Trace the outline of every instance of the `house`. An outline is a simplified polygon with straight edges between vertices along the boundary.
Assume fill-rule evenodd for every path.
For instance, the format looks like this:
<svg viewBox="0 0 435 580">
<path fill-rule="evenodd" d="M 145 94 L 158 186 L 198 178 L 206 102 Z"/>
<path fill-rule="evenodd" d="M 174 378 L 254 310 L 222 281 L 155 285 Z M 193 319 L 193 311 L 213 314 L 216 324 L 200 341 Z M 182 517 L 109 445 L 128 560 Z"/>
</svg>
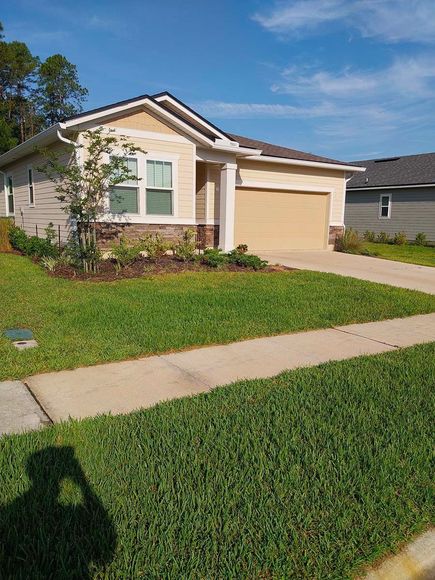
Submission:
<svg viewBox="0 0 435 580">
<path fill-rule="evenodd" d="M 414 240 L 417 233 L 422 232 L 426 234 L 428 241 L 435 242 L 435 153 L 412 155 L 354 162 L 358 165 L 366 167 L 365 174 L 355 173 L 348 183 L 345 210 L 345 225 L 362 233 L 368 230 L 376 233 L 385 232 L 391 235 L 401 231 L 405 232 L 409 240 Z"/>
<path fill-rule="evenodd" d="M 229 250 L 245 242 L 251 250 L 310 249 L 326 249 L 343 230 L 346 178 L 363 169 L 346 163 L 224 132 L 169 93 L 145 95 L 85 112 L 53 126 L 0 156 L 0 174 L 3 178 L 3 193 L 0 197 L 0 216 L 13 216 L 17 224 L 30 234 L 41 233 L 50 222 L 54 224 L 61 240 L 66 241 L 70 225 L 55 195 L 54 185 L 35 169 L 42 160 L 34 147 L 65 148 L 65 143 L 83 144 L 83 131 L 101 126 L 126 137 L 144 149 L 129 160 L 130 168 L 139 178 L 116 187 L 116 196 L 108 197 L 107 215 L 102 215 L 99 224 L 100 245 L 107 247 L 122 232 L 130 238 L 138 238 L 149 232 L 161 232 L 166 238 L 176 238 L 187 228 L 193 228 L 204 244 Z M 65 153 L 65 164 L 73 153 Z"/>
</svg>

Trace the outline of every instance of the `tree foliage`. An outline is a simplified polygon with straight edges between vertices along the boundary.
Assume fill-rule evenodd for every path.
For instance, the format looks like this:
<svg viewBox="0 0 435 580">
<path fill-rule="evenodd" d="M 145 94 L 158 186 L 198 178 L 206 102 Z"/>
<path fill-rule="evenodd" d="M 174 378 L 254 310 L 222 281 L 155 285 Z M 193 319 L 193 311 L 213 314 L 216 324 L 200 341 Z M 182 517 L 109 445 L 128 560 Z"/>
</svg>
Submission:
<svg viewBox="0 0 435 580">
<path fill-rule="evenodd" d="M 101 127 L 99 129 L 84 131 L 83 138 L 86 145 L 86 154 L 81 162 L 80 150 L 85 146 L 80 144 L 75 151 L 70 150 L 71 160 L 67 165 L 62 159 L 65 152 L 57 152 L 50 150 L 41 150 L 46 162 L 37 170 L 44 173 L 55 185 L 56 196 L 62 204 L 63 209 L 68 215 L 75 226 L 72 230 L 70 244 L 76 247 L 77 254 L 86 272 L 96 272 L 98 267 L 97 223 L 102 214 L 108 214 L 108 193 L 112 187 L 135 177 L 128 168 L 125 159 L 141 149 L 122 137 L 117 137 Z"/>
</svg>

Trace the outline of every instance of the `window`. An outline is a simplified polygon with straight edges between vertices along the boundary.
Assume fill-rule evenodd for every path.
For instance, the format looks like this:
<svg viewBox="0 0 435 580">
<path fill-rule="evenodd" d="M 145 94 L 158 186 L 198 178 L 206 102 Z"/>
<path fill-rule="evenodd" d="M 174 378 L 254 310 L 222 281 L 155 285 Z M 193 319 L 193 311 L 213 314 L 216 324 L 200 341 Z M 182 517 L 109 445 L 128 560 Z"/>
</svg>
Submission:
<svg viewBox="0 0 435 580">
<path fill-rule="evenodd" d="M 10 175 L 7 179 L 7 203 L 8 215 L 14 215 L 15 211 L 14 210 L 14 199 L 13 184 L 13 180 L 11 176 Z"/>
<path fill-rule="evenodd" d="M 33 174 L 33 170 L 30 166 L 28 169 L 28 186 L 29 202 L 29 206 L 34 206 L 34 191 Z"/>
<path fill-rule="evenodd" d="M 126 181 L 110 188 L 109 197 L 110 212 L 114 213 L 126 213 L 135 214 L 139 213 L 138 192 L 138 166 L 136 158 L 125 158 L 125 163 L 133 177 Z"/>
<path fill-rule="evenodd" d="M 389 219 L 391 216 L 391 194 L 381 194 L 380 198 L 379 207 L 379 218 L 382 219 Z"/>
<path fill-rule="evenodd" d="M 173 191 L 172 162 L 165 161 L 147 160 L 147 176 L 146 199 L 146 213 L 150 215 L 173 215 Z"/>
</svg>

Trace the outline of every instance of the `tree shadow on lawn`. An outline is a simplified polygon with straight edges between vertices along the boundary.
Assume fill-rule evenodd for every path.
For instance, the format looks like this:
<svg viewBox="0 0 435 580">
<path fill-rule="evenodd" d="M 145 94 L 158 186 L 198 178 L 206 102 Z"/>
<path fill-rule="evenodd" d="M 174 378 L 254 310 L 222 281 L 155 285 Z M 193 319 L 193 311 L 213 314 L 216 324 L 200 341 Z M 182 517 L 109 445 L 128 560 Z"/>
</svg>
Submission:
<svg viewBox="0 0 435 580">
<path fill-rule="evenodd" d="M 116 547 L 116 533 L 108 513 L 91 489 L 72 447 L 47 447 L 31 455 L 27 460 L 26 469 L 32 485 L 28 491 L 0 510 L 0 578 L 88 578 L 111 562 Z"/>
</svg>

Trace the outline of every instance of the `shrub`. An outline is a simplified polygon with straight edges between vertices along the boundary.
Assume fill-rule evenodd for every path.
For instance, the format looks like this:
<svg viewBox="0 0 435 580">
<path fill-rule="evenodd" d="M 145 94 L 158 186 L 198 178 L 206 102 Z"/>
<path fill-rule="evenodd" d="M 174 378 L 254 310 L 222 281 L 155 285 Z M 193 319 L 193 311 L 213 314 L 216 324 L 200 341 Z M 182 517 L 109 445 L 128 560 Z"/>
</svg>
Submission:
<svg viewBox="0 0 435 580">
<path fill-rule="evenodd" d="M 201 263 L 214 268 L 219 268 L 228 263 L 228 255 L 223 253 L 220 249 L 216 248 L 209 248 L 204 250 L 204 254 L 201 257 Z"/>
<path fill-rule="evenodd" d="M 262 259 L 258 256 L 253 254 L 241 253 L 236 250 L 229 252 L 228 257 L 229 262 L 237 265 L 242 267 L 251 268 L 255 270 L 263 269 L 267 266 L 268 262 Z"/>
<path fill-rule="evenodd" d="M 158 234 L 149 234 L 140 240 L 142 249 L 146 252 L 148 258 L 153 261 L 157 261 L 161 259 L 171 247 L 171 245 L 168 241 L 164 240 L 162 236 Z"/>
<path fill-rule="evenodd" d="M 51 272 L 54 271 L 58 263 L 58 259 L 52 256 L 45 256 L 41 258 L 41 263 L 44 268 Z"/>
<path fill-rule="evenodd" d="M 191 261 L 194 259 L 196 251 L 196 235 L 194 229 L 187 229 L 183 234 L 179 241 L 174 245 L 174 253 L 176 257 L 180 260 L 185 261 Z"/>
<path fill-rule="evenodd" d="M 12 247 L 17 250 L 23 253 L 27 253 L 27 248 L 28 238 L 25 232 L 20 228 L 16 226 L 12 225 L 9 230 L 9 240 Z"/>
<path fill-rule="evenodd" d="M 338 237 L 336 240 L 335 249 L 340 252 L 356 254 L 360 253 L 362 249 L 362 242 L 357 231 L 351 228 L 347 228 L 342 236 Z"/>
<path fill-rule="evenodd" d="M 368 242 L 375 242 L 376 238 L 376 235 L 374 231 L 366 230 L 363 235 L 364 240 Z"/>
<path fill-rule="evenodd" d="M 379 243 L 387 244 L 391 243 L 390 235 L 385 232 L 381 232 L 377 235 L 376 242 Z"/>
<path fill-rule="evenodd" d="M 50 239 L 40 238 L 36 236 L 28 237 L 26 233 L 20 227 L 12 226 L 9 232 L 9 236 L 10 242 L 13 248 L 29 256 L 35 256 L 40 258 L 44 256 L 52 256 L 56 257 L 59 253 L 58 248 L 52 244 Z"/>
<path fill-rule="evenodd" d="M 426 246 L 427 244 L 427 237 L 425 233 L 423 232 L 418 232 L 415 238 L 415 244 L 421 246 Z"/>
<path fill-rule="evenodd" d="M 393 243 L 396 245 L 402 245 L 407 244 L 407 237 L 405 233 L 406 232 L 401 231 L 403 232 L 399 232 L 394 235 Z"/>
<path fill-rule="evenodd" d="M 123 268 L 131 264 L 138 259 L 141 253 L 142 249 L 142 245 L 138 244 L 128 244 L 124 236 L 121 236 L 118 244 L 113 244 L 111 247 L 111 253 L 116 262 L 117 267 Z"/>
<path fill-rule="evenodd" d="M 13 225 L 13 221 L 9 218 L 5 217 L 6 218 L 0 218 L 0 251 L 10 251 L 12 248 L 9 237 L 10 230 Z"/>
<path fill-rule="evenodd" d="M 246 254 L 248 250 L 248 248 L 247 244 L 239 244 L 236 248 L 236 252 L 238 252 L 240 254 Z"/>
</svg>

